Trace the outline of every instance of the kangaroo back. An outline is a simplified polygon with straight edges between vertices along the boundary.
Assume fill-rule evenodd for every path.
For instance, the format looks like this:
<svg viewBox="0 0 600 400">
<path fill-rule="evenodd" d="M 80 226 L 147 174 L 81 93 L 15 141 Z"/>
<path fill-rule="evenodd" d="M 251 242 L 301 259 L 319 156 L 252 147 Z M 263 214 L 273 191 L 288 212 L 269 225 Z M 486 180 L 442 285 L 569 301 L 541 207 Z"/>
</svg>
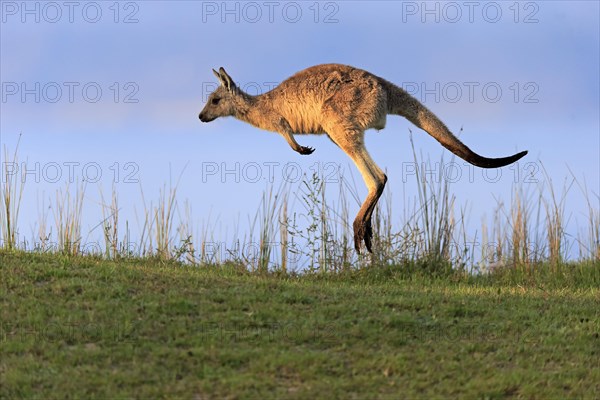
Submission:
<svg viewBox="0 0 600 400">
<path fill-rule="evenodd" d="M 527 151 L 520 152 L 511 156 L 498 158 L 490 158 L 484 157 L 474 152 L 459 140 L 445 125 L 440 119 L 416 99 L 401 88 L 387 81 L 380 79 L 388 94 L 388 113 L 402 116 L 406 118 L 415 125 L 428 133 L 446 148 L 456 155 L 468 162 L 476 166 L 483 168 L 498 168 L 512 163 L 518 160 L 527 154 Z"/>
</svg>

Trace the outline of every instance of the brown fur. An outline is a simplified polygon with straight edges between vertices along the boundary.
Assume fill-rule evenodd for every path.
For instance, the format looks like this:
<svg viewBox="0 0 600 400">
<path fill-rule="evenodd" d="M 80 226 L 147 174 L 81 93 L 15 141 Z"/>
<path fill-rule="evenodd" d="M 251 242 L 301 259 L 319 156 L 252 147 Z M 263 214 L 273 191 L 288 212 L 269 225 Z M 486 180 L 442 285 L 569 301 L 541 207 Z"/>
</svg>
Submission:
<svg viewBox="0 0 600 400">
<path fill-rule="evenodd" d="M 294 138 L 293 134 L 327 134 L 353 161 L 359 170 L 369 190 L 369 194 L 361 207 L 353 224 L 355 247 L 358 252 L 363 241 L 370 252 L 372 238 L 371 219 L 374 208 L 384 189 L 387 177 L 371 158 L 364 145 L 364 131 L 371 128 L 384 129 L 387 114 L 401 115 L 431 135 L 450 151 L 474 165 L 485 168 L 498 168 L 516 161 L 525 155 L 526 151 L 505 158 L 487 158 L 476 154 L 455 137 L 441 121 L 423 105 L 401 88 L 369 72 L 349 66 L 337 64 L 324 64 L 311 67 L 297 73 L 269 92 L 256 96 L 252 96 L 240 91 L 223 68 L 214 72 L 222 85 L 210 95 L 207 103 L 199 116 L 204 123 L 223 116 L 232 116 L 262 129 L 280 133 L 293 149 L 301 154 L 311 154 L 314 149 L 299 145 Z"/>
</svg>

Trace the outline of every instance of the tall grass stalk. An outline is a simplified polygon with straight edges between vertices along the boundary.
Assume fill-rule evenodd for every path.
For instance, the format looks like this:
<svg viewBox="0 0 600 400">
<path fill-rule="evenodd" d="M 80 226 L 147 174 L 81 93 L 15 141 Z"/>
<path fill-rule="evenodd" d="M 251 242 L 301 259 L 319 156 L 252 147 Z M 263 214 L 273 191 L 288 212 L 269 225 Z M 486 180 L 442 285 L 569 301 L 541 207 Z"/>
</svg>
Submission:
<svg viewBox="0 0 600 400">
<path fill-rule="evenodd" d="M 494 216 L 493 233 L 493 246 L 495 253 L 493 266 L 511 267 L 531 270 L 537 263 L 541 262 L 544 251 L 544 247 L 541 242 L 541 238 L 538 232 L 541 224 L 540 217 L 543 191 L 539 191 L 537 199 L 529 194 L 521 184 L 513 185 L 510 207 L 507 211 L 502 201 L 496 198 L 496 208 Z M 535 210 L 536 217 L 532 224 L 532 216 Z"/>
<path fill-rule="evenodd" d="M 211 214 L 210 211 L 207 220 L 202 222 L 200 242 L 200 247 L 198 256 L 198 260 L 200 264 L 204 264 L 217 263 L 221 262 L 220 256 L 220 252 L 215 250 L 215 239 L 213 230 L 211 230 L 209 235 L 209 228 L 211 225 Z M 234 243 L 239 242 L 235 236 L 234 238 Z M 236 257 L 240 257 L 237 254 Z M 235 231 L 237 232 L 237 228 Z"/>
<path fill-rule="evenodd" d="M 136 207 L 134 207 L 134 211 L 138 227 L 140 232 L 138 244 L 135 253 L 138 256 L 147 256 L 153 254 L 153 237 L 152 233 L 155 221 L 152 215 L 152 203 L 147 203 L 143 190 L 140 183 L 140 194 L 142 201 L 143 209 L 141 210 L 143 213 L 141 219 L 138 215 L 138 211 Z"/>
<path fill-rule="evenodd" d="M 587 183 L 584 178 L 583 183 L 578 180 L 573 172 L 569 170 L 573 179 L 573 180 L 580 190 L 585 200 L 587 208 L 586 222 L 588 223 L 587 231 L 584 235 L 578 232 L 579 253 L 579 258 L 583 260 L 587 259 L 594 261 L 600 264 L 600 194 L 596 193 L 597 194 L 592 193 L 588 190 Z"/>
<path fill-rule="evenodd" d="M 56 195 L 56 202 L 53 210 L 58 243 L 58 248 L 60 252 L 66 255 L 76 255 L 81 254 L 82 237 L 81 232 L 81 219 L 84 201 L 86 186 L 85 182 L 79 183 L 75 182 L 75 194 L 71 193 L 69 184 L 66 185 L 65 190 L 59 189 Z"/>
<path fill-rule="evenodd" d="M 175 225 L 175 215 L 177 211 L 178 204 L 176 199 L 178 186 L 184 171 L 183 169 L 177 181 L 174 185 L 171 178 L 169 181 L 169 186 L 164 185 L 159 191 L 159 195 L 157 205 L 153 206 L 153 202 L 147 203 L 142 189 L 141 191 L 143 210 L 143 218 L 141 223 L 136 211 L 136 219 L 141 231 L 140 237 L 139 250 L 140 256 L 145 256 L 152 255 L 164 260 L 172 259 L 175 255 L 175 242 L 176 238 L 173 232 Z"/>
<path fill-rule="evenodd" d="M 320 228 L 319 229 L 319 241 L 321 245 L 319 255 L 319 266 L 322 272 L 326 272 L 334 269 L 333 260 L 335 253 L 332 244 L 330 228 L 330 215 L 329 215 L 326 197 L 326 181 L 323 177 L 321 180 L 320 194 L 321 198 L 320 200 L 319 219 Z"/>
<path fill-rule="evenodd" d="M 262 272 L 268 271 L 274 249 L 276 232 L 281 230 L 278 226 L 281 209 L 280 199 L 284 197 L 284 185 L 281 185 L 276 192 L 271 184 L 263 194 L 259 208 L 251 224 L 250 230 L 251 234 L 249 242 L 242 251 L 253 269 Z M 258 222 L 258 243 L 254 242 L 253 235 Z M 287 202 L 284 199 L 283 203 Z M 250 250 L 249 255 L 247 250 Z"/>
<path fill-rule="evenodd" d="M 304 212 L 300 215 L 306 224 L 306 228 L 302 229 L 298 226 L 295 216 L 293 223 L 289 224 L 292 234 L 302 238 L 306 243 L 306 247 L 303 252 L 309 259 L 309 271 L 314 272 L 318 269 L 322 271 L 327 271 L 329 262 L 327 248 L 328 244 L 327 209 L 324 193 L 325 185 L 322 178 L 318 173 L 314 172 L 310 179 L 303 178 L 297 191 L 296 196 L 304 208 Z"/>
<path fill-rule="evenodd" d="M 332 230 L 332 234 L 335 239 L 335 246 L 334 253 L 336 254 L 334 266 L 338 271 L 344 271 L 350 269 L 355 261 L 355 257 L 353 245 L 353 229 L 351 224 L 350 207 L 350 201 L 348 197 L 348 192 L 357 206 L 361 206 L 358 196 L 354 179 L 351 173 L 353 186 L 340 169 L 339 171 L 338 190 L 338 205 L 331 210 L 331 214 L 335 221 Z"/>
<path fill-rule="evenodd" d="M 543 201 L 546 217 L 545 217 L 548 252 L 548 261 L 555 267 L 559 265 L 563 262 L 565 253 L 567 249 L 565 249 L 565 226 L 569 222 L 565 220 L 565 207 L 567 195 L 574 183 L 574 179 L 564 185 L 560 199 L 557 198 L 552 180 L 542 163 L 542 168 L 545 180 L 548 184 L 547 189 L 550 195 L 550 200 L 545 199 Z"/>
<path fill-rule="evenodd" d="M 45 198 L 42 194 L 42 200 L 41 207 L 38 199 L 38 213 L 37 232 L 35 232 L 32 240 L 34 244 L 34 250 L 40 252 L 46 252 L 50 250 L 50 245 L 51 233 L 48 229 L 48 213 L 51 208 L 48 206 L 46 206 Z"/>
<path fill-rule="evenodd" d="M 287 228 L 288 214 L 288 195 L 289 194 L 285 193 L 282 198 L 282 204 L 279 217 L 280 242 L 281 244 L 281 256 L 280 267 L 283 273 L 287 273 L 287 262 L 290 254 L 288 244 L 289 236 L 289 232 Z"/>
<path fill-rule="evenodd" d="M 20 208 L 25 182 L 24 169 L 19 174 L 18 149 L 20 140 L 20 136 L 12 156 L 10 157 L 7 147 L 4 145 L 4 160 L 2 163 L 2 175 L 3 181 L 1 186 L 2 190 L 2 202 L 0 210 L 0 222 L 2 237 L 2 248 L 8 250 L 12 250 L 16 249 L 18 241 L 18 221 Z"/>
<path fill-rule="evenodd" d="M 434 264 L 443 263 L 451 261 L 451 250 L 455 227 L 453 212 L 455 197 L 450 195 L 449 180 L 443 179 L 440 172 L 439 178 L 436 183 L 427 179 L 427 172 L 434 170 L 429 160 L 425 163 L 422 156 L 417 158 L 411 131 L 410 139 L 416 170 L 419 206 L 418 224 L 424 232 L 424 251 L 423 256 Z M 440 165 L 444 165 L 444 159 L 442 155 Z"/>
<path fill-rule="evenodd" d="M 101 187 L 100 189 L 102 216 L 103 217 L 102 224 L 103 235 L 105 247 L 105 258 L 114 259 L 123 253 L 123 248 L 119 246 L 119 236 L 118 232 L 119 216 L 118 197 L 114 185 L 111 187 L 111 194 L 110 203 L 107 203 L 105 199 Z"/>
<path fill-rule="evenodd" d="M 177 187 L 170 184 L 168 190 L 165 185 L 159 192 L 159 198 L 157 206 L 153 209 L 154 229 L 155 227 L 154 235 L 156 243 L 156 248 L 157 256 L 161 259 L 168 259 L 172 258 L 172 245 L 174 240 L 172 232 L 174 224 L 174 218 L 177 205 L 176 197 Z"/>
<path fill-rule="evenodd" d="M 190 203 L 186 200 L 184 203 L 184 208 L 183 215 L 179 215 L 179 225 L 177 231 L 180 243 L 175 249 L 175 257 L 173 258 L 179 259 L 189 264 L 196 264 L 196 252 L 194 244 L 193 222 L 192 215 L 192 209 Z"/>
<path fill-rule="evenodd" d="M 394 231 L 393 222 L 393 199 L 391 191 L 385 190 L 377 206 L 374 211 L 373 220 L 373 231 L 374 235 L 373 240 L 373 251 L 371 263 L 378 265 L 388 265 L 403 259 L 405 255 L 401 250 L 402 246 L 399 232 Z"/>
<path fill-rule="evenodd" d="M 529 223 L 530 211 L 527 205 L 528 201 L 519 187 L 514 193 L 513 200 L 511 204 L 510 215 L 510 225 L 512 229 L 510 233 L 512 254 L 512 261 L 517 265 L 522 265 L 529 264 L 531 252 L 529 246 Z"/>
<path fill-rule="evenodd" d="M 459 227 L 453 231 L 457 236 L 453 238 L 454 248 L 455 253 L 452 258 L 452 266 L 457 270 L 473 272 L 476 263 L 475 258 L 476 249 L 470 244 L 478 243 L 477 231 L 472 239 L 469 238 L 467 232 L 467 216 L 466 205 L 460 208 L 460 216 L 459 221 L 455 224 Z"/>
</svg>

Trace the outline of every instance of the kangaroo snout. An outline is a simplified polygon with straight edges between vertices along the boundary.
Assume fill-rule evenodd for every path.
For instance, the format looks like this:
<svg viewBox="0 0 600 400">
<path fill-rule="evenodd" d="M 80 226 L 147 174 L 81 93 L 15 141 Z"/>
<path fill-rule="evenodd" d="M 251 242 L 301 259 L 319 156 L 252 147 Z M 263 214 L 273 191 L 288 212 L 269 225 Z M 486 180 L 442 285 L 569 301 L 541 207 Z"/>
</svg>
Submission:
<svg viewBox="0 0 600 400">
<path fill-rule="evenodd" d="M 217 118 L 216 116 L 212 116 L 208 115 L 203 112 L 200 112 L 199 117 L 199 119 L 203 122 L 210 122 L 216 119 Z"/>
</svg>

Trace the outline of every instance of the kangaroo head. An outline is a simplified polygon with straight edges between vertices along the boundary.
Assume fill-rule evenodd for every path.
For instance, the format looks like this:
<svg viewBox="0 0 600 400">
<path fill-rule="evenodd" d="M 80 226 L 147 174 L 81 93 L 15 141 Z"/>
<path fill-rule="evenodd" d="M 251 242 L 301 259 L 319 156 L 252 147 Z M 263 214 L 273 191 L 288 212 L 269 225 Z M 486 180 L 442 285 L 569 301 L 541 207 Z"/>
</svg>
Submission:
<svg viewBox="0 0 600 400">
<path fill-rule="evenodd" d="M 203 122 L 209 122 L 221 117 L 234 115 L 239 96 L 238 89 L 231 77 L 227 74 L 225 70 L 221 67 L 218 72 L 213 69 L 213 73 L 217 76 L 221 84 L 213 93 L 211 93 L 205 106 L 199 115 L 199 119 Z"/>
</svg>

